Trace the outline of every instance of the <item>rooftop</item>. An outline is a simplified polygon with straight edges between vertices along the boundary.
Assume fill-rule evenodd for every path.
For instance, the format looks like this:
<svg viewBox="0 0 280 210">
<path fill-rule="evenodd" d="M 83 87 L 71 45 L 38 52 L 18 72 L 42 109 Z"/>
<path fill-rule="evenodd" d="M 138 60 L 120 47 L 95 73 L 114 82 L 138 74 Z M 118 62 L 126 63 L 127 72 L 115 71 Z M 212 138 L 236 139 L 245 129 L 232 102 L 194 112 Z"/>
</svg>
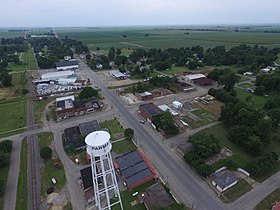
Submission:
<svg viewBox="0 0 280 210">
<path fill-rule="evenodd" d="M 42 80 L 46 79 L 57 78 L 64 77 L 68 77 L 74 75 L 74 71 L 58 71 L 56 72 L 51 72 L 45 73 L 41 75 Z"/>
<path fill-rule="evenodd" d="M 63 67 L 74 66 L 78 65 L 77 61 L 65 61 L 61 62 L 57 62 L 55 63 L 56 67 Z"/>
<path fill-rule="evenodd" d="M 190 75 L 186 75 L 185 78 L 189 80 L 197 79 L 198 78 L 202 78 L 206 76 L 202 74 L 188 74 Z"/>
<path fill-rule="evenodd" d="M 152 103 L 147 103 L 149 104 L 143 104 L 139 106 L 141 107 L 152 116 L 156 116 L 162 113 L 163 113 L 163 111 Z"/>
<path fill-rule="evenodd" d="M 92 187 L 93 185 L 92 173 L 91 166 L 89 166 L 85 168 L 80 170 L 82 181 L 83 182 L 84 190 L 88 190 L 87 189 Z"/>
<path fill-rule="evenodd" d="M 237 179 L 235 175 L 229 172 L 225 171 L 219 171 L 221 172 L 217 172 L 214 176 L 215 177 L 213 181 L 222 189 L 223 189 L 230 185 L 236 181 L 237 181 Z"/>
<path fill-rule="evenodd" d="M 126 75 L 125 75 L 118 70 L 113 70 L 110 72 L 113 76 L 118 78 L 119 77 L 126 77 Z"/>
<path fill-rule="evenodd" d="M 118 168 L 119 168 L 128 186 L 138 182 L 139 181 L 154 174 L 153 170 L 141 154 L 141 152 L 137 150 L 132 151 L 124 154 L 116 158 L 117 169 Z"/>
<path fill-rule="evenodd" d="M 81 136 L 80 130 L 78 126 L 73 126 L 75 127 L 66 128 L 64 131 L 64 135 L 65 141 L 64 143 L 66 147 L 73 145 L 73 146 L 77 147 L 85 145 L 85 143 L 81 142 L 80 134 Z"/>
<path fill-rule="evenodd" d="M 151 93 L 146 91 L 142 93 L 139 93 L 139 95 L 143 97 L 144 96 L 149 96 L 153 94 Z"/>
<path fill-rule="evenodd" d="M 193 82 L 196 83 L 200 84 L 201 85 L 209 85 L 213 83 L 215 81 L 211 79 L 206 77 L 204 77 L 202 78 L 193 79 Z"/>
<path fill-rule="evenodd" d="M 89 133 L 100 130 L 100 127 L 97 121 L 98 120 L 94 120 L 92 121 L 79 124 L 80 131 L 82 136 L 87 136 Z"/>
</svg>

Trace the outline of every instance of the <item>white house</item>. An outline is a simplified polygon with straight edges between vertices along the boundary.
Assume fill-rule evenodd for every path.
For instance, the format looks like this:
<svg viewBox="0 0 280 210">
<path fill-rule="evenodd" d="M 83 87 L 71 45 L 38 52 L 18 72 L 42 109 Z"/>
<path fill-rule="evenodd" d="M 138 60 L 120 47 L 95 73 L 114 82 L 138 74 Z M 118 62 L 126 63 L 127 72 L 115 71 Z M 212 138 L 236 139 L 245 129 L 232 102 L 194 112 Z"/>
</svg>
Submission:
<svg viewBox="0 0 280 210">
<path fill-rule="evenodd" d="M 234 174 L 227 171 L 220 171 L 214 174 L 214 179 L 212 180 L 212 184 L 219 192 L 223 192 L 237 184 L 238 181 L 235 175 Z"/>
</svg>

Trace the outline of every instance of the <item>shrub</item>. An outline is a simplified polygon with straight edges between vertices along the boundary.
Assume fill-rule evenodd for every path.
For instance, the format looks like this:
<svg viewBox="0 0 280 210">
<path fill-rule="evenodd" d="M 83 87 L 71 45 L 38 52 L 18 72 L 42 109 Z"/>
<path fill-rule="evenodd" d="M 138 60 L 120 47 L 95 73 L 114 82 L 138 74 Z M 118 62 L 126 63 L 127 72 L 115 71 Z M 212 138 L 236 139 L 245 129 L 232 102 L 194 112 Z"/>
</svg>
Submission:
<svg viewBox="0 0 280 210">
<path fill-rule="evenodd" d="M 7 153 L 10 153 L 12 150 L 12 146 L 13 142 L 9 140 L 5 140 L 1 142 L 0 143 L 0 151 Z"/>
<path fill-rule="evenodd" d="M 43 148 L 42 148 L 40 152 L 40 156 L 44 159 L 50 159 L 52 154 L 52 149 L 49 147 L 45 147 Z"/>
</svg>

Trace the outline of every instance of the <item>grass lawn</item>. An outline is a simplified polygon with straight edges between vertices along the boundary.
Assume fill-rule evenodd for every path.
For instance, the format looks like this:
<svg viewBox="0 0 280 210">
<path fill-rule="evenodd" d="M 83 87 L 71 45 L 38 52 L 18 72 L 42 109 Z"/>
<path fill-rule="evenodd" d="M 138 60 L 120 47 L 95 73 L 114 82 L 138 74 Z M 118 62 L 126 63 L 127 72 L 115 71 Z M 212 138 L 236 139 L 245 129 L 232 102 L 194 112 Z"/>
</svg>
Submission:
<svg viewBox="0 0 280 210">
<path fill-rule="evenodd" d="M 59 191 L 65 184 L 66 180 L 66 177 L 64 169 L 62 164 L 58 157 L 57 156 L 55 160 L 47 159 L 44 160 L 44 165 L 41 171 L 41 196 L 47 195 L 46 194 L 46 190 L 50 187 L 54 187 L 55 191 Z M 41 149 L 46 146 L 50 146 L 53 140 L 53 133 L 49 132 L 47 132 L 39 134 L 39 148 Z M 55 178 L 57 182 L 56 185 L 52 185 L 51 178 Z M 56 162 L 60 167 L 53 167 Z"/>
<path fill-rule="evenodd" d="M 203 132 L 208 134 L 212 134 L 218 138 L 220 139 L 221 145 L 226 147 L 230 149 L 234 154 L 234 155 L 227 159 L 232 159 L 237 165 L 239 167 L 246 169 L 247 163 L 250 161 L 258 158 L 248 153 L 239 146 L 233 143 L 227 139 L 228 132 L 229 128 L 222 124 L 209 128 L 205 129 L 199 132 Z M 280 154 L 280 142 L 276 140 L 272 140 L 270 144 L 266 147 L 264 152 L 274 151 L 275 153 Z M 280 163 L 278 163 L 271 171 L 267 172 L 264 176 L 260 177 L 257 178 L 253 177 L 256 181 L 261 182 L 280 170 Z M 223 160 L 214 164 L 213 165 L 214 169 L 218 169 L 218 168 L 222 167 L 225 160 Z"/>
<path fill-rule="evenodd" d="M 22 58 L 22 62 L 24 66 L 27 66 L 25 67 L 29 70 L 36 70 L 37 68 L 36 60 L 34 56 L 33 50 L 30 48 L 29 47 L 28 51 L 23 53 Z"/>
<path fill-rule="evenodd" d="M 27 183 L 27 170 L 28 152 L 28 145 L 26 140 L 24 140 L 23 142 L 22 140 L 21 153 L 20 170 L 19 174 L 17 190 L 16 206 L 16 210 L 23 210 L 28 209 L 28 202 Z"/>
<path fill-rule="evenodd" d="M 279 202 L 280 200 L 280 188 L 278 188 L 269 195 L 266 197 L 258 204 L 257 205 L 254 209 L 257 210 L 271 210 L 273 205 L 276 203 L 274 202 Z"/>
<path fill-rule="evenodd" d="M 240 197 L 244 194 L 251 190 L 252 188 L 245 180 L 241 180 L 234 186 L 225 192 L 221 197 L 222 200 L 227 203 L 230 203 L 234 201 Z"/>
<path fill-rule="evenodd" d="M 4 193 L 2 197 L 0 197 L 0 210 L 4 209 L 4 202 L 5 188 L 8 176 L 9 168 L 9 163 L 7 166 L 0 168 L 0 180 L 3 180 L 4 182 Z M 7 154 L 9 159 L 10 159 L 11 153 L 4 153 Z"/>
<path fill-rule="evenodd" d="M 106 128 L 108 129 L 112 139 L 117 135 L 124 132 L 124 128 L 123 127 L 117 119 L 115 119 L 117 118 L 106 121 L 102 122 L 99 124 L 101 128 Z"/>
<path fill-rule="evenodd" d="M 204 109 L 196 109 L 198 110 L 193 110 L 195 111 L 191 112 L 202 120 L 195 121 L 190 118 L 187 115 L 184 119 L 185 122 L 189 124 L 189 127 L 193 129 L 196 128 L 203 126 L 217 120 L 217 117 L 216 117 L 212 114 L 206 110 Z"/>
<path fill-rule="evenodd" d="M 75 161 L 76 157 L 80 162 L 81 165 L 87 165 L 90 163 L 87 161 L 86 154 L 86 149 L 74 150 L 76 149 L 70 150 L 72 149 L 65 149 L 65 151 L 69 158 L 75 163 L 76 163 Z"/>
<path fill-rule="evenodd" d="M 136 147 L 133 143 L 132 141 L 124 140 L 117 142 L 113 142 L 112 149 L 115 152 L 119 154 L 122 154 L 130 151 L 136 149 Z"/>
<path fill-rule="evenodd" d="M 259 109 L 263 109 L 264 104 L 265 104 L 268 99 L 269 98 L 266 98 L 262 96 L 258 96 L 254 94 L 247 92 L 238 88 L 235 88 L 235 90 L 237 94 L 237 98 L 241 101 L 245 101 L 248 96 L 251 96 L 252 98 L 253 103 L 254 101 L 254 106 Z"/>
<path fill-rule="evenodd" d="M 22 128 L 26 126 L 26 100 L 23 98 L 19 98 L 17 99 L 13 99 L 9 100 L 1 101 L 0 106 L 0 122 L 1 126 L 0 129 L 0 133 L 6 132 L 17 129 Z"/>
<path fill-rule="evenodd" d="M 162 72 L 166 74 L 178 74 L 186 72 L 190 72 L 195 73 L 199 71 L 210 70 L 214 69 L 211 67 L 206 66 L 204 67 L 200 67 L 194 70 L 192 70 L 184 66 L 173 66 L 171 69 L 163 71 Z"/>
<path fill-rule="evenodd" d="M 237 86 L 244 88 L 248 88 L 254 85 L 251 83 L 244 83 Z"/>
<path fill-rule="evenodd" d="M 45 109 L 46 105 L 55 99 L 53 98 L 50 98 L 46 99 L 37 101 L 36 100 L 34 104 L 35 106 L 35 114 L 34 112 L 35 118 L 35 124 L 42 124 L 42 114 Z"/>
</svg>

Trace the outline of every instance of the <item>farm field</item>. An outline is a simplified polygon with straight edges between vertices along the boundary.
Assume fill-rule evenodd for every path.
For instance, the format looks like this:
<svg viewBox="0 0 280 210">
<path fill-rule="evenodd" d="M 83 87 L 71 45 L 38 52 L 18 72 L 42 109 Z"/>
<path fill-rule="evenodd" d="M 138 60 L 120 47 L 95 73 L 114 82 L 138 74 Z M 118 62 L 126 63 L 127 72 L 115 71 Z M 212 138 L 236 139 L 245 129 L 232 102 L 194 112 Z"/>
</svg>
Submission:
<svg viewBox="0 0 280 210">
<path fill-rule="evenodd" d="M 22 31 L 9 31 L 6 29 L 0 29 L 0 38 L 13 38 L 21 36 L 24 36 L 24 33 L 26 32 Z"/>
<path fill-rule="evenodd" d="M 188 47 L 200 45 L 207 49 L 213 47 L 220 45 L 225 45 L 227 49 L 243 43 L 251 45 L 259 44 L 270 48 L 279 47 L 279 35 L 271 33 L 239 33 L 231 31 L 216 32 L 208 31 L 187 31 L 190 34 L 184 34 L 187 32 L 182 30 L 164 30 L 154 29 L 150 27 L 144 28 L 132 28 L 126 27 L 128 28 L 98 28 L 94 29 L 90 28 L 60 28 L 55 30 L 61 38 L 67 36 L 80 40 L 89 46 L 90 49 L 96 49 L 97 46 L 104 50 L 108 50 L 111 46 L 118 48 L 142 48 L 146 49 L 153 48 Z"/>
</svg>

